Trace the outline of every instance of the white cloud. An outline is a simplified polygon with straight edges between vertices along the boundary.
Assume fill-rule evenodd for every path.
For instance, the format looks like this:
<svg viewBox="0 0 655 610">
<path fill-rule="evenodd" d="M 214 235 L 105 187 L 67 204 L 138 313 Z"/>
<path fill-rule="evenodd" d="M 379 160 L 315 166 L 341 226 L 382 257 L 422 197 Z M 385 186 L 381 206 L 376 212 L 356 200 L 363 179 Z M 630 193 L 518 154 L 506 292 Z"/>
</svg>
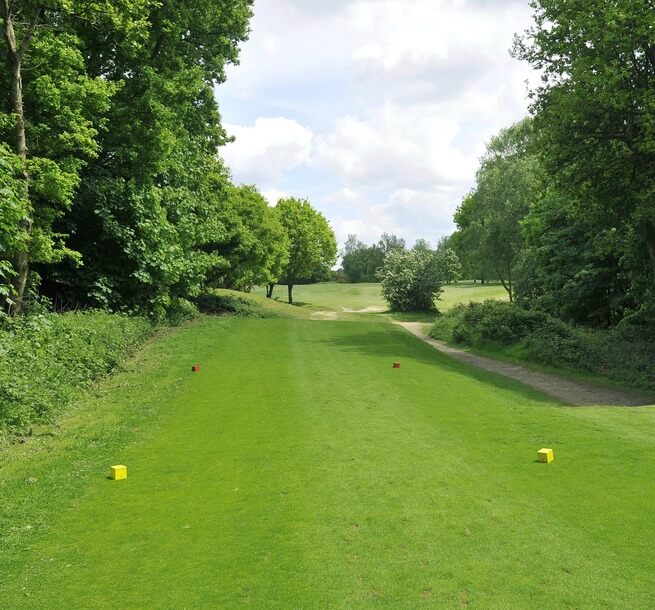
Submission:
<svg viewBox="0 0 655 610">
<path fill-rule="evenodd" d="M 280 117 L 276 118 L 262 118 L 257 119 L 253 126 L 246 126 L 226 124 L 227 132 L 235 136 L 235 141 L 222 149 L 222 156 L 232 169 L 237 182 L 252 183 L 269 182 L 309 160 L 313 134 L 311 130 L 290 119 Z"/>
<path fill-rule="evenodd" d="M 418 238 L 424 238 L 434 244 L 444 235 L 451 233 L 453 229 L 452 213 L 460 201 L 460 191 L 455 187 L 440 187 L 426 190 L 400 189 L 382 198 L 368 196 L 361 192 L 354 192 L 354 196 L 348 201 L 339 193 L 330 194 L 322 203 L 329 210 L 328 215 L 333 221 L 337 237 L 342 244 L 349 234 L 356 234 L 359 239 L 367 243 L 375 243 L 383 233 L 391 233 L 403 238 L 411 245 Z M 343 204 L 336 208 L 335 203 Z"/>
<path fill-rule="evenodd" d="M 228 83 L 218 88 L 218 97 L 236 142 L 225 149 L 225 157 L 237 181 L 258 183 L 271 202 L 280 193 L 308 197 L 331 220 L 341 240 L 353 232 L 366 241 L 376 241 L 382 232 L 393 232 L 412 242 L 420 236 L 432 241 L 452 230 L 453 210 L 472 186 L 480 155 L 492 135 L 527 114 L 526 79 L 533 76 L 529 68 L 509 56 L 513 35 L 530 26 L 529 0 L 332 0 L 256 0 L 251 40 L 245 47 L 241 66 L 230 69 Z"/>
<path fill-rule="evenodd" d="M 275 207 L 280 200 L 288 198 L 289 195 L 286 192 L 275 189 L 262 190 L 262 194 L 268 202 L 270 206 Z"/>
<path fill-rule="evenodd" d="M 332 134 L 318 138 L 314 164 L 331 169 L 340 177 L 348 182 L 386 184 L 394 188 L 466 181 L 471 180 L 475 172 L 475 160 L 468 157 L 452 143 L 461 130 L 457 121 L 440 113 L 438 108 L 430 107 L 408 109 L 392 104 L 386 104 L 371 111 L 365 120 L 350 116 L 339 119 Z"/>
</svg>

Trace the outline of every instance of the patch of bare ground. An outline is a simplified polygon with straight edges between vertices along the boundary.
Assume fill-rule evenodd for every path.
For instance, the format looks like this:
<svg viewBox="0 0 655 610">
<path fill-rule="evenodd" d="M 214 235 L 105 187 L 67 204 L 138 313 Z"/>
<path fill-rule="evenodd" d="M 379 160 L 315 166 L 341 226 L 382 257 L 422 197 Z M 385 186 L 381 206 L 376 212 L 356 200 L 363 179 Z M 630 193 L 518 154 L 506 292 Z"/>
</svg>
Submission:
<svg viewBox="0 0 655 610">
<path fill-rule="evenodd" d="M 338 313 L 333 311 L 319 311 L 311 314 L 311 319 L 314 320 L 335 321 L 339 319 Z"/>
<path fill-rule="evenodd" d="M 573 380 L 556 374 L 534 371 L 517 364 L 500 361 L 470 353 L 451 346 L 444 342 L 432 338 L 425 333 L 425 324 L 414 322 L 395 322 L 408 331 L 442 353 L 476 368 L 496 373 L 520 382 L 532 388 L 540 391 L 569 406 L 651 406 L 655 404 L 653 397 L 649 397 L 633 392 L 610 388 L 584 381 Z"/>
<path fill-rule="evenodd" d="M 355 309 L 343 307 L 342 309 L 344 313 L 381 313 L 387 310 L 383 307 L 375 306 L 371 306 L 363 309 Z"/>
</svg>

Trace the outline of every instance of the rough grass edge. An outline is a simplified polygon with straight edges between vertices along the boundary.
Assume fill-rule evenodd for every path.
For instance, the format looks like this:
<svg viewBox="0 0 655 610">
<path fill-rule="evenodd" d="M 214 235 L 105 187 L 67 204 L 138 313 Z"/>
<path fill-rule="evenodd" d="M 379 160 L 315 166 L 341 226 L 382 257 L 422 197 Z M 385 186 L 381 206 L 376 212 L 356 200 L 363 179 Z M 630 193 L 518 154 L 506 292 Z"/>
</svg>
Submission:
<svg viewBox="0 0 655 610">
<path fill-rule="evenodd" d="M 524 310 L 512 304 L 489 300 L 484 302 L 458 306 L 438 318 L 428 334 L 434 338 L 454 344 L 464 345 L 489 355 L 496 355 L 506 360 L 531 363 L 544 367 L 587 377 L 597 377 L 625 387 L 651 391 L 655 390 L 655 328 L 648 325 L 625 325 L 610 329 L 590 329 L 573 326 L 542 312 Z"/>
<path fill-rule="evenodd" d="M 7 320 L 0 332 L 0 446 L 30 434 L 33 426 L 41 424 L 56 426 L 56 416 L 68 407 L 77 397 L 80 391 L 114 372 L 152 336 L 155 326 L 145 318 L 97 311 L 86 311 L 61 314 L 42 314 Z"/>
</svg>

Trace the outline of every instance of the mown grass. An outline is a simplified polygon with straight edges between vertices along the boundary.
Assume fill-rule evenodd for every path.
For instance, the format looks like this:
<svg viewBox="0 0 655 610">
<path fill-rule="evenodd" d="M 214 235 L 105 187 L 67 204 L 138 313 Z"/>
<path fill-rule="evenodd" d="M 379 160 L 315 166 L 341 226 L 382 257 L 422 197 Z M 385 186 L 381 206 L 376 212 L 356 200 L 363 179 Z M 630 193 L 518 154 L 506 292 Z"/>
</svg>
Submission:
<svg viewBox="0 0 655 610">
<path fill-rule="evenodd" d="M 377 308 L 382 311 L 386 311 L 389 307 L 382 297 L 380 284 L 358 284 L 321 283 L 308 285 L 298 285 L 294 287 L 294 300 L 297 304 L 307 308 L 328 310 L 340 312 L 345 308 L 356 311 L 371 308 Z M 487 299 L 507 300 L 507 293 L 502 286 L 495 284 L 488 284 L 484 285 L 470 281 L 463 281 L 456 284 L 446 285 L 440 298 L 435 304 L 439 311 L 446 312 L 461 303 L 478 302 Z M 414 321 L 431 321 L 435 318 L 433 314 L 404 314 L 400 317 Z M 287 295 L 286 286 L 277 286 L 274 295 L 275 299 L 286 303 Z M 260 296 L 265 294 L 264 288 L 257 288 L 253 294 Z"/>
<path fill-rule="evenodd" d="M 204 318 L 152 342 L 127 369 L 81 401 L 55 438 L 29 442 L 1 456 L 2 541 L 0 597 L 7 608 L 196 608 L 338 608 L 397 607 L 546 608 L 649 608 L 655 586 L 655 559 L 651 547 L 655 526 L 649 514 L 655 500 L 655 409 L 564 408 L 518 384 L 457 364 L 384 320 L 334 324 L 291 319 L 258 320 Z M 105 479 L 108 464 L 127 463 L 129 480 L 115 483 Z M 557 460 L 548 467 L 535 462 L 537 448 L 553 446 Z M 196 361 L 203 366 L 200 376 L 188 371 Z M 392 360 L 401 360 L 401 370 L 391 369 Z"/>
<path fill-rule="evenodd" d="M 463 281 L 455 284 L 444 286 L 443 294 L 436 304 L 439 311 L 444 313 L 451 310 L 455 306 L 463 303 L 476 302 L 480 302 L 489 299 L 504 301 L 508 301 L 508 292 L 499 284 L 486 284 L 474 283 L 471 281 Z"/>
<path fill-rule="evenodd" d="M 294 301 L 297 305 L 308 308 L 337 311 L 342 312 L 344 308 L 359 310 L 371 307 L 378 307 L 384 310 L 387 306 L 381 295 L 380 284 L 344 284 L 331 282 L 306 285 L 295 285 L 293 291 Z M 280 285 L 275 287 L 274 299 L 287 303 L 287 286 Z M 263 288 L 257 288 L 254 293 L 260 295 L 265 293 Z"/>
</svg>

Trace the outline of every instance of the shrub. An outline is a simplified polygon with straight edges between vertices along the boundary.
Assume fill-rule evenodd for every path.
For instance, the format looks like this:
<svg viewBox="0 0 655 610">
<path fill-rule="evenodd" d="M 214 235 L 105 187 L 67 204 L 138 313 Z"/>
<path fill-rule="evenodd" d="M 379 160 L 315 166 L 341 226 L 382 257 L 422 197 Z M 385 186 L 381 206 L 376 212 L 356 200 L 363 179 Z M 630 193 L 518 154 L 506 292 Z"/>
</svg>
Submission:
<svg viewBox="0 0 655 610">
<path fill-rule="evenodd" d="M 50 314 L 4 320 L 0 336 L 0 428 L 20 430 L 37 421 L 48 420 L 59 409 L 69 404 L 80 389 L 113 370 L 152 333 L 152 325 L 145 319 L 101 312 Z"/>
<path fill-rule="evenodd" d="M 223 294 L 216 292 L 209 292 L 201 295 L 196 301 L 198 309 L 203 313 L 214 315 L 231 315 L 239 317 L 252 318 L 266 318 L 274 316 L 257 302 L 244 296 L 229 294 Z"/>
<path fill-rule="evenodd" d="M 490 343 L 499 343 L 505 345 L 512 345 L 527 336 L 534 330 L 542 325 L 546 316 L 538 312 L 532 312 L 521 309 L 510 303 L 488 300 L 481 303 L 471 303 L 458 310 L 457 320 L 453 327 L 453 337 L 454 341 L 476 345 Z"/>
<path fill-rule="evenodd" d="M 382 284 L 382 295 L 393 311 L 428 311 L 435 310 L 434 300 L 442 293 L 440 276 L 437 266 L 437 259 L 432 251 L 420 249 L 408 251 L 398 249 L 390 251 L 385 258 L 383 266 L 378 272 L 378 277 Z"/>
<path fill-rule="evenodd" d="M 458 306 L 437 320 L 430 334 L 435 338 L 487 349 L 512 349 L 512 355 L 519 354 L 528 361 L 555 367 L 562 367 L 584 372 L 590 372 L 645 388 L 655 389 L 655 326 L 644 324 L 640 318 L 638 326 L 625 323 L 611 330 L 591 330 L 573 326 L 539 311 L 524 310 L 514 304 L 495 301 Z"/>
</svg>

